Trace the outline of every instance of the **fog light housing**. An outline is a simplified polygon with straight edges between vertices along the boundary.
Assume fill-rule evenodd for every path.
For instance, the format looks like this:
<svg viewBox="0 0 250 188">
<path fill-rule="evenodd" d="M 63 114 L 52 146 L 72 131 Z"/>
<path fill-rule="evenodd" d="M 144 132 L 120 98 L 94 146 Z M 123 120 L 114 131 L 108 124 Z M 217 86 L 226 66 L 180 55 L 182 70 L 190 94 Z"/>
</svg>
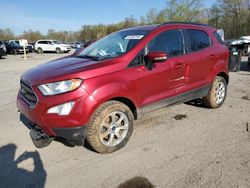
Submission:
<svg viewBox="0 0 250 188">
<path fill-rule="evenodd" d="M 62 116 L 64 116 L 69 115 L 69 114 L 71 111 L 75 103 L 76 102 L 69 102 L 67 103 L 66 103 L 52 107 L 53 108 L 48 109 L 47 113 L 50 114 L 58 114 Z"/>
</svg>

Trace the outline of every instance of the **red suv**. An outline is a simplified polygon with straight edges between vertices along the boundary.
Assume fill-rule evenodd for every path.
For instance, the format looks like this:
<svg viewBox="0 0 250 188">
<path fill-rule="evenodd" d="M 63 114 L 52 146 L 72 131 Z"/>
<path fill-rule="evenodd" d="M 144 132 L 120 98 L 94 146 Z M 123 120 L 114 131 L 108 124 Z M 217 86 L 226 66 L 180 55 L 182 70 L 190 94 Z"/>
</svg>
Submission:
<svg viewBox="0 0 250 188">
<path fill-rule="evenodd" d="M 185 102 L 199 98 L 203 99 L 205 106 L 216 109 L 222 105 L 226 97 L 229 79 L 228 72 L 228 64 L 229 52 L 222 42 L 217 30 L 206 25 L 187 23 L 167 23 L 162 25 L 140 26 L 126 29 L 113 33 L 94 43 L 82 51 L 66 57 L 43 64 L 24 73 L 21 78 L 21 87 L 17 97 L 17 105 L 23 115 L 33 123 L 33 127 L 30 132 L 33 143 L 38 147 L 47 146 L 55 137 L 60 137 L 74 145 L 83 145 L 85 138 L 93 149 L 100 153 L 111 153 L 121 148 L 128 142 L 133 130 L 133 122 L 141 116 L 158 109 L 170 105 Z"/>
</svg>

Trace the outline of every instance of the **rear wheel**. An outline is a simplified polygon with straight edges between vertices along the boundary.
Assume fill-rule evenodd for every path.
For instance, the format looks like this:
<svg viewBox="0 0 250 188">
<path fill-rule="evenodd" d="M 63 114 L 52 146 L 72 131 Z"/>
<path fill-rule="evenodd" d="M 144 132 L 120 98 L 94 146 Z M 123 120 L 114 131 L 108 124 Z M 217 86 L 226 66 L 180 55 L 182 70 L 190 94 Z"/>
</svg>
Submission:
<svg viewBox="0 0 250 188">
<path fill-rule="evenodd" d="M 42 48 L 38 48 L 38 50 L 37 50 L 39 54 L 42 54 L 43 53 L 43 49 Z"/>
<path fill-rule="evenodd" d="M 216 76 L 214 80 L 211 88 L 207 96 L 203 98 L 204 103 L 205 105 L 206 106 L 210 108 L 219 108 L 224 102 L 226 98 L 227 92 L 227 84 L 224 78 L 219 76 Z"/>
<path fill-rule="evenodd" d="M 56 48 L 56 53 L 58 54 L 62 53 L 62 50 L 60 48 Z"/>
<path fill-rule="evenodd" d="M 133 130 L 133 115 L 130 109 L 124 104 L 117 101 L 108 101 L 100 106 L 95 112 L 92 116 L 90 122 L 87 135 L 87 140 L 91 147 L 96 151 L 100 153 L 111 153 L 118 150 L 127 144 L 130 138 Z"/>
</svg>

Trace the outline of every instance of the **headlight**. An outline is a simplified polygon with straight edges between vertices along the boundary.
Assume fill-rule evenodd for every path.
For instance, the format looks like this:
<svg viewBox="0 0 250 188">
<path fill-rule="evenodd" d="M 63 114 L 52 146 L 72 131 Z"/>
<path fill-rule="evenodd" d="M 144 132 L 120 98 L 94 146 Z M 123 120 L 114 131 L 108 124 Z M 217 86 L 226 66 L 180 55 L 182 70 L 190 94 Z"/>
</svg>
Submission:
<svg viewBox="0 0 250 188">
<path fill-rule="evenodd" d="M 59 94 L 61 94 L 67 92 L 72 91 L 80 87 L 82 80 L 80 79 L 72 79 L 70 80 L 61 81 L 57 82 L 49 83 L 41 85 L 38 86 L 39 90 L 41 91 L 43 95 L 48 96 Z"/>
</svg>

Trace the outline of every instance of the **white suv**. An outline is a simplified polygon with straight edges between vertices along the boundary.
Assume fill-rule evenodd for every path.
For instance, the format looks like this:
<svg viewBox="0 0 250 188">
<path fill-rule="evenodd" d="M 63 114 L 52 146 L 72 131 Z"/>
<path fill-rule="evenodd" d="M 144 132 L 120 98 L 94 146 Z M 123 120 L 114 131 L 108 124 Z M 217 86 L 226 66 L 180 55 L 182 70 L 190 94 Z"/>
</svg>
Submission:
<svg viewBox="0 0 250 188">
<path fill-rule="evenodd" d="M 39 40 L 34 44 L 35 50 L 39 53 L 43 53 L 44 51 L 60 53 L 64 52 L 68 52 L 72 49 L 71 48 L 69 45 L 61 43 L 60 41 L 54 40 Z"/>
</svg>

